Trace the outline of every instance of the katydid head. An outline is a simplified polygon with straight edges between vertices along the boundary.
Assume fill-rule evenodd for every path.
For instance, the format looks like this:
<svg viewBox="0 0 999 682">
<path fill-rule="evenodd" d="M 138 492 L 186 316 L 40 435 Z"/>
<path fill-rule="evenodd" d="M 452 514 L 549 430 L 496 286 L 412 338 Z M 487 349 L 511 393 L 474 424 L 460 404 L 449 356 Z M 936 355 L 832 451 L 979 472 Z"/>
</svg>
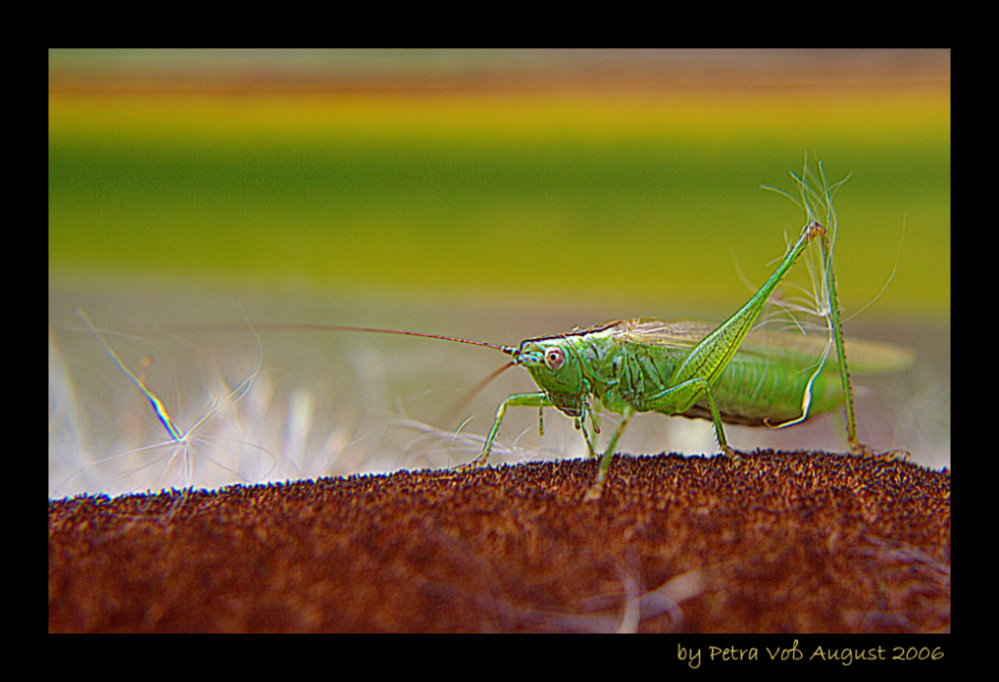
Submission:
<svg viewBox="0 0 999 682">
<path fill-rule="evenodd" d="M 587 391 L 581 363 L 575 348 L 567 336 L 551 336 L 525 340 L 513 354 L 514 363 L 525 367 L 530 373 L 536 384 L 548 394 L 555 406 L 571 415 L 578 414 L 582 408 L 581 400 Z"/>
</svg>

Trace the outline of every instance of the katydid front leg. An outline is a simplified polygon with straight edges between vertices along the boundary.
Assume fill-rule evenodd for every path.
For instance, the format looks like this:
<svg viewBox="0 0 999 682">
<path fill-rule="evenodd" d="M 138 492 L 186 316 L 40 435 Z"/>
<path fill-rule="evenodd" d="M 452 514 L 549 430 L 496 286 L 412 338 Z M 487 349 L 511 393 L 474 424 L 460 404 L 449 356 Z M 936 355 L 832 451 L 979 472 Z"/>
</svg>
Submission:
<svg viewBox="0 0 999 682">
<path fill-rule="evenodd" d="M 482 453 L 469 463 L 455 467 L 459 471 L 485 466 L 498 433 L 507 408 L 512 406 L 521 407 L 539 407 L 539 425 L 544 423 L 541 420 L 541 411 L 546 407 L 553 407 L 554 405 L 544 392 L 514 394 L 506 398 L 497 409 L 495 420 L 484 445 Z M 593 445 L 591 436 L 585 427 L 585 420 L 590 410 L 584 409 L 582 414 L 576 418 L 577 427 L 582 430 L 590 457 L 597 457 Z M 595 432 L 599 433 L 599 428 L 594 425 Z M 543 435 L 543 426 L 539 426 L 539 430 Z"/>
<path fill-rule="evenodd" d="M 486 464 L 507 408 L 511 406 L 530 407 L 541 408 L 554 406 L 544 392 L 511 394 L 499 405 L 493 425 L 488 435 L 481 454 L 470 462 L 456 467 L 459 472 L 482 466 Z"/>
</svg>

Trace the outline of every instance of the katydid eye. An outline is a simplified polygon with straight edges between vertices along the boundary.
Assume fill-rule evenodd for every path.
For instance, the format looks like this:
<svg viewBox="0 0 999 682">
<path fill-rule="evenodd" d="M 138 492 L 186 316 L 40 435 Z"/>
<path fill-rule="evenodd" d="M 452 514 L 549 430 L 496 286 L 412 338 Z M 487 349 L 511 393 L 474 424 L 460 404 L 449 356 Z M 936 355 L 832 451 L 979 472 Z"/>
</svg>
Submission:
<svg viewBox="0 0 999 682">
<path fill-rule="evenodd" d="M 554 347 L 548 349 L 545 351 L 544 360 L 547 366 L 552 370 L 557 370 L 562 367 L 565 361 L 565 356 L 563 350 L 560 348 Z"/>
</svg>

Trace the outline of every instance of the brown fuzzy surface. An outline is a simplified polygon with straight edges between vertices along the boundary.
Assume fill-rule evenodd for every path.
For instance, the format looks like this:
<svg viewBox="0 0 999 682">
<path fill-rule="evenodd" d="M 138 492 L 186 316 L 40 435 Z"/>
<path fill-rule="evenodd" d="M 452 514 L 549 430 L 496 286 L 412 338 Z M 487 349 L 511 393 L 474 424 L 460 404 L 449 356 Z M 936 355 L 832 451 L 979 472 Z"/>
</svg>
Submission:
<svg viewBox="0 0 999 682">
<path fill-rule="evenodd" d="M 950 629 L 950 474 L 901 462 L 819 453 L 761 452 L 737 460 L 677 456 L 615 457 L 602 499 L 582 501 L 597 469 L 594 461 L 537 462 L 462 472 L 426 470 L 169 494 L 74 498 L 49 502 L 49 630 L 53 632 L 717 632 L 932 632 Z"/>
</svg>

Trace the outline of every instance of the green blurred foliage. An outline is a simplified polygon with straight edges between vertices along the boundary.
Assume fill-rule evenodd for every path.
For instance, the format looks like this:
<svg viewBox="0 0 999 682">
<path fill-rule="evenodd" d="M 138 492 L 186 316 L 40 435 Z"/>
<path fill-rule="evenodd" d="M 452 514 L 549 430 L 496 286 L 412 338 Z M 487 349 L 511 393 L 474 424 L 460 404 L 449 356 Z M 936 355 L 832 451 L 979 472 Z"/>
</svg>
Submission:
<svg viewBox="0 0 999 682">
<path fill-rule="evenodd" d="M 832 180 L 853 173 L 837 199 L 841 222 L 837 270 L 845 306 L 862 306 L 884 286 L 898 255 L 898 271 L 878 308 L 942 313 L 949 308 L 949 109 L 942 99 L 901 118 L 907 102 L 889 91 L 886 112 L 833 95 L 804 107 L 778 98 L 710 98 L 703 102 L 704 125 L 692 128 L 689 117 L 669 118 L 670 102 L 647 100 L 580 99 L 578 111 L 556 101 L 549 121 L 544 103 L 485 98 L 462 109 L 445 97 L 435 110 L 435 95 L 386 97 L 382 123 L 367 121 L 364 107 L 351 115 L 349 97 L 316 100 L 300 115 L 319 124 L 295 126 L 301 99 L 290 98 L 277 121 L 245 122 L 254 100 L 195 105 L 172 117 L 173 97 L 133 104 L 125 97 L 90 97 L 90 118 L 75 116 L 73 95 L 50 97 L 49 184 L 49 262 L 53 273 L 154 275 L 245 283 L 267 289 L 338 293 L 373 290 L 584 300 L 635 300 L 635 310 L 669 316 L 666 304 L 688 301 L 726 308 L 749 292 L 738 271 L 757 284 L 766 277 L 768 263 L 781 255 L 784 235 L 797 233 L 803 217 L 798 208 L 759 185 L 794 188 L 786 172 L 801 169 L 805 154 L 821 157 Z M 116 125 L 116 112 L 137 106 L 128 126 Z"/>
</svg>

